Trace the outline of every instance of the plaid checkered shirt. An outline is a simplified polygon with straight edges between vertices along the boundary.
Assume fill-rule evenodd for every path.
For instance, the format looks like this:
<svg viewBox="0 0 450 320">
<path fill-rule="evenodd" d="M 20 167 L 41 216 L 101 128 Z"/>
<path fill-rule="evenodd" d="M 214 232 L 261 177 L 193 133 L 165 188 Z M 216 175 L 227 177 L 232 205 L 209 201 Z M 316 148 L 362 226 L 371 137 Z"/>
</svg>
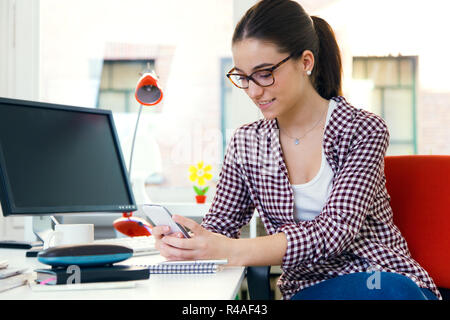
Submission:
<svg viewBox="0 0 450 320">
<path fill-rule="evenodd" d="M 283 299 L 289 299 L 300 290 L 336 276 L 357 272 L 369 272 L 376 271 L 393 272 L 407 276 L 421 287 L 428 288 L 441 299 L 441 295 L 430 276 L 411 256 L 406 242 L 393 222 L 393 214 L 389 202 L 390 198 L 385 187 L 384 159 L 389 139 L 389 132 L 383 119 L 367 111 L 353 107 L 342 97 L 333 97 L 337 104 L 325 129 L 323 141 L 324 154 L 334 173 L 333 186 L 328 199 L 320 214 L 312 221 L 295 221 L 294 216 L 294 195 L 289 181 L 287 168 L 284 162 L 279 137 L 279 130 L 276 119 L 270 120 L 262 119 L 243 126 L 236 130 L 227 148 L 221 171 L 216 193 L 209 211 L 201 225 L 209 230 L 233 238 L 239 238 L 241 227 L 248 224 L 256 208 L 269 236 L 283 231 L 287 238 L 287 250 L 283 258 L 281 267 L 283 271 L 278 283 Z"/>
</svg>

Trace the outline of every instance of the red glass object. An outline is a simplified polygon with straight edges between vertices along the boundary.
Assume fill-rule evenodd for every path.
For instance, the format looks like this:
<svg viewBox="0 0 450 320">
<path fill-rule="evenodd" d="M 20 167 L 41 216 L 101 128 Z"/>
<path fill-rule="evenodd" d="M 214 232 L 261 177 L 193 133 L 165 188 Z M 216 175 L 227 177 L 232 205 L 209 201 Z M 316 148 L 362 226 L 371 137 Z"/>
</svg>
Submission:
<svg viewBox="0 0 450 320">
<path fill-rule="evenodd" d="M 130 237 L 143 236 L 151 236 L 152 234 L 151 230 L 153 226 L 143 219 L 137 217 L 133 217 L 131 212 L 124 212 L 123 217 L 115 220 L 113 224 L 114 228 L 121 233 Z"/>
</svg>

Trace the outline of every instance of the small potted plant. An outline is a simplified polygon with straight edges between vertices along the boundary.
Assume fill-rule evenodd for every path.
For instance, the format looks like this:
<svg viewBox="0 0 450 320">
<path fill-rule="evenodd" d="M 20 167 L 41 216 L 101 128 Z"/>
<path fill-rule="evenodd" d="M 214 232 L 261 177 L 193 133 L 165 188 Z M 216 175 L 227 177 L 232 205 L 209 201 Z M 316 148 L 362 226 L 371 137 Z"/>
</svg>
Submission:
<svg viewBox="0 0 450 320">
<path fill-rule="evenodd" d="M 196 194 L 195 198 L 197 203 L 205 203 L 206 199 L 206 194 L 210 186 L 202 187 L 206 185 L 206 180 L 212 180 L 212 174 L 208 172 L 212 169 L 211 165 L 204 165 L 203 161 L 201 161 L 195 166 L 191 165 L 189 168 L 189 172 L 190 174 L 189 179 L 193 182 L 197 182 L 199 186 L 195 185 L 194 184 L 193 188 Z"/>
<path fill-rule="evenodd" d="M 196 191 L 196 197 L 195 195 L 196 201 L 196 202 L 200 204 L 205 203 L 206 199 L 206 192 L 208 191 L 209 187 L 202 188 L 196 187 L 198 186 L 193 186 L 195 193 Z"/>
</svg>

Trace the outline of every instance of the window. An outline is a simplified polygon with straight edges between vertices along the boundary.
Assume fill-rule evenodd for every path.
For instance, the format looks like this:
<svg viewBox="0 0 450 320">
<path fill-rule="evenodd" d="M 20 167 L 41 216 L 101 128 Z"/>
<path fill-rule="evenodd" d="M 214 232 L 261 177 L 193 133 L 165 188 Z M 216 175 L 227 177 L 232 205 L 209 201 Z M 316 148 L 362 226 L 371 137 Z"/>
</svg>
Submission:
<svg viewBox="0 0 450 320">
<path fill-rule="evenodd" d="M 141 73 L 147 68 L 147 63 L 149 63 L 151 71 L 154 67 L 154 60 L 104 60 L 102 70 L 98 97 L 97 102 L 97 107 L 111 110 L 114 112 L 120 112 L 129 113 L 136 112 L 140 105 L 136 101 L 134 95 L 136 85 Z"/>
<path fill-rule="evenodd" d="M 367 102 L 370 106 L 371 111 L 381 116 L 386 122 L 388 126 L 390 134 L 390 145 L 388 149 L 387 154 L 393 155 L 398 154 L 417 154 L 416 125 L 416 79 L 417 57 L 413 56 L 406 56 L 390 57 L 353 57 L 353 79 L 355 83 L 366 84 Z"/>
</svg>

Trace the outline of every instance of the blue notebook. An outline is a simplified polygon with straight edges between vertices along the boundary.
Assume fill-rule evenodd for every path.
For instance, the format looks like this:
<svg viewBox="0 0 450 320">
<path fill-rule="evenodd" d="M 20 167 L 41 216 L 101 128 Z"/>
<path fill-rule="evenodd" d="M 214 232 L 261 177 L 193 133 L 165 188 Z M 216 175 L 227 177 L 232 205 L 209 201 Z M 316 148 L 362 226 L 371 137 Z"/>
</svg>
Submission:
<svg viewBox="0 0 450 320">
<path fill-rule="evenodd" d="M 150 274 L 196 274 L 215 273 L 221 269 L 223 265 L 227 263 L 227 260 L 193 260 L 191 261 L 165 261 L 157 264 L 151 265 L 146 265 L 141 267 L 148 267 Z"/>
</svg>

